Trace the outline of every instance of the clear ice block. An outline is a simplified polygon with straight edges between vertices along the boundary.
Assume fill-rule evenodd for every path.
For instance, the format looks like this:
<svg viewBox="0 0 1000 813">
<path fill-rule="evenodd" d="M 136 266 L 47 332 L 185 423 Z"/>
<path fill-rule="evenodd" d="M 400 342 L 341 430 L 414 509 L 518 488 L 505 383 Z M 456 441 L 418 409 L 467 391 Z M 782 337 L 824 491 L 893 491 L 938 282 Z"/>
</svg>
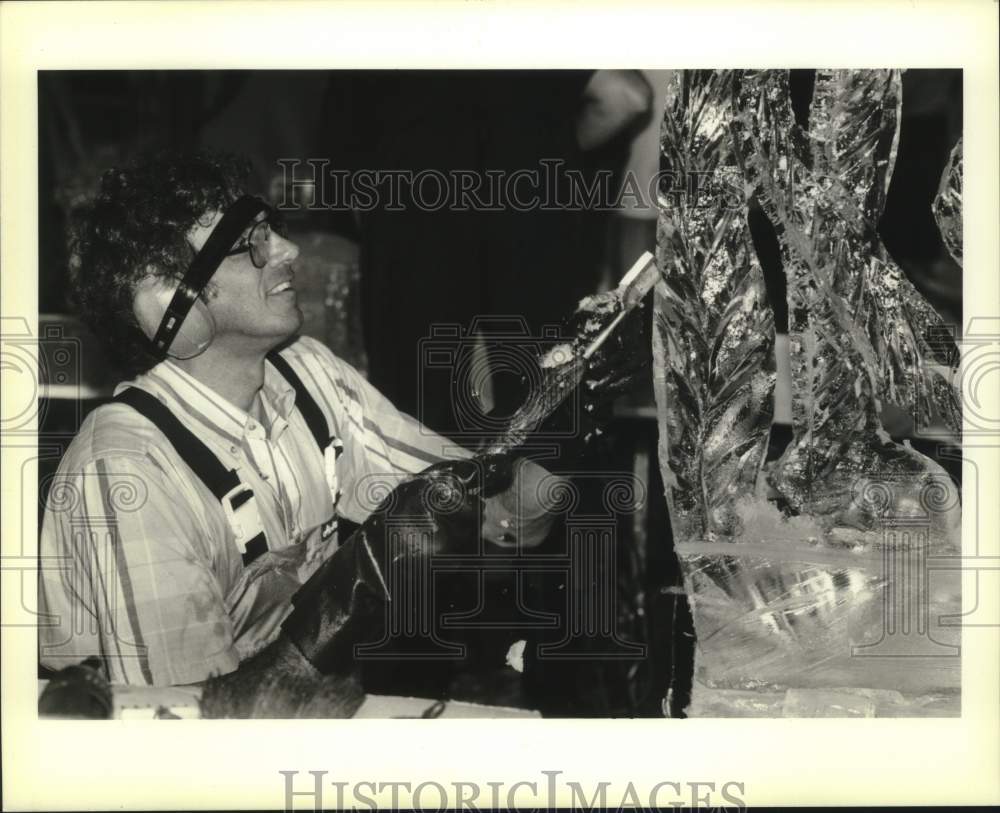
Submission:
<svg viewBox="0 0 1000 813">
<path fill-rule="evenodd" d="M 960 409 L 952 381 L 958 356 L 943 324 L 886 253 L 877 231 L 895 158 L 901 86 L 898 71 L 817 71 L 807 127 L 793 116 L 787 70 L 678 72 L 668 94 L 661 135 L 663 176 L 685 186 L 661 190 L 658 244 L 662 280 L 655 300 L 654 373 L 661 431 L 660 454 L 675 539 L 698 636 L 692 711 L 703 714 L 837 714 L 851 715 L 957 714 L 958 629 L 941 621 L 961 611 L 957 575 L 928 570 L 959 550 L 960 510 L 957 488 L 935 462 L 887 436 L 879 418 L 885 404 L 911 409 L 917 427 L 937 422 L 947 426 L 951 440 L 960 437 Z M 772 330 L 760 272 L 746 226 L 746 199 L 756 194 L 777 232 L 788 291 L 793 398 L 793 440 L 780 460 L 758 479 L 771 412 Z"/>
<path fill-rule="evenodd" d="M 962 239 L 963 239 L 962 212 L 963 142 L 960 138 L 951 154 L 948 162 L 943 172 L 938 192 L 933 205 L 934 216 L 946 247 L 951 255 L 960 266 L 963 262 Z"/>
</svg>

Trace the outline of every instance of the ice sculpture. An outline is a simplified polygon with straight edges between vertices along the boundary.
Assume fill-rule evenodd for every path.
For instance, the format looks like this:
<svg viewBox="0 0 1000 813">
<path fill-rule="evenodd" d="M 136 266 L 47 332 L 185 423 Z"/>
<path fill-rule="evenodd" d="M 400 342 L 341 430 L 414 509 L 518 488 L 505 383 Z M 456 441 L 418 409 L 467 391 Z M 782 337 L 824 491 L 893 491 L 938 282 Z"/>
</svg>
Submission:
<svg viewBox="0 0 1000 813">
<path fill-rule="evenodd" d="M 916 426 L 944 425 L 952 441 L 960 436 L 960 411 L 952 380 L 957 354 L 940 320 L 888 256 L 876 232 L 895 158 L 901 79 L 896 71 L 817 71 L 807 127 L 793 116 L 787 71 L 678 71 L 669 90 L 661 134 L 663 178 L 686 181 L 681 191 L 661 190 L 657 251 L 662 277 L 655 303 L 654 371 L 661 430 L 660 453 L 674 533 L 699 640 L 692 708 L 696 713 L 815 715 L 839 709 L 846 714 L 955 713 L 958 669 L 955 629 L 927 634 L 927 619 L 958 610 L 957 586 L 923 583 L 927 558 L 958 552 L 958 491 L 941 467 L 906 444 L 893 443 L 881 426 L 880 412 L 889 402 L 913 411 Z M 766 470 L 761 466 L 771 413 L 773 330 L 747 225 L 747 198 L 756 195 L 777 232 L 787 285 L 793 390 L 793 438 L 782 458 Z M 900 613 L 919 616 L 920 635 L 885 637 Z M 920 576 L 900 586 L 891 576 L 900 566 Z"/>
<path fill-rule="evenodd" d="M 669 450 L 663 458 L 664 479 L 671 497 L 671 512 L 676 538 L 702 537 L 708 539 L 733 533 L 735 496 L 753 492 L 764 455 L 772 412 L 774 331 L 772 315 L 766 303 L 763 277 L 749 234 L 743 177 L 731 133 L 737 74 L 729 71 L 676 72 L 669 87 L 662 131 L 663 177 L 670 187 L 659 189 L 658 262 L 665 283 L 657 289 L 655 306 L 660 329 L 654 331 L 654 358 L 668 357 L 671 363 L 654 366 L 654 379 L 669 407 L 661 424 L 661 447 Z"/>
<path fill-rule="evenodd" d="M 943 171 L 938 193 L 934 202 L 933 211 L 944 242 L 949 252 L 959 265 L 963 263 L 962 242 L 962 188 L 963 146 L 961 138 L 953 149 L 948 163 Z"/>
</svg>

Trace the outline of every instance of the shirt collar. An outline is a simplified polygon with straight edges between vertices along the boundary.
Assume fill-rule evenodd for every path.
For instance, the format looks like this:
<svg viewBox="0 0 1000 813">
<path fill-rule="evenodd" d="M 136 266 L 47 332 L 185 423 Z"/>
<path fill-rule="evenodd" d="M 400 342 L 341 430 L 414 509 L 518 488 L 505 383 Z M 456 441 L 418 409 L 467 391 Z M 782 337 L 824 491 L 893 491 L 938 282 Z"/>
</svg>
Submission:
<svg viewBox="0 0 1000 813">
<path fill-rule="evenodd" d="M 158 395 L 178 417 L 190 419 L 211 431 L 221 434 L 231 443 L 238 443 L 244 435 L 248 435 L 258 423 L 250 414 L 231 403 L 205 384 L 188 373 L 168 358 L 128 383 L 124 382 L 116 387 L 115 394 L 129 386 L 135 386 Z M 295 390 L 267 360 L 261 394 L 263 406 L 270 416 L 277 414 L 286 421 L 295 401 Z"/>
<path fill-rule="evenodd" d="M 287 420 L 295 404 L 296 394 L 294 387 L 282 376 L 269 360 L 265 360 L 265 372 L 263 389 L 267 396 L 267 403 L 272 406 L 281 417 Z"/>
</svg>

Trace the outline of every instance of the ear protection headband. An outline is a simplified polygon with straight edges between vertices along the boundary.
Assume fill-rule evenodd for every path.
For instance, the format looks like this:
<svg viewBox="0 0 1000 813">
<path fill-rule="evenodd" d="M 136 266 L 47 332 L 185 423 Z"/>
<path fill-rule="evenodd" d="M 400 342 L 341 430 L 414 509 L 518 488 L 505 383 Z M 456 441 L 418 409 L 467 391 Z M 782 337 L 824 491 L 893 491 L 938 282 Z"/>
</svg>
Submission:
<svg viewBox="0 0 1000 813">
<path fill-rule="evenodd" d="M 231 205 L 214 228 L 181 281 L 176 284 L 152 277 L 141 283 L 135 297 L 134 309 L 141 328 L 151 341 L 155 353 L 161 357 L 190 358 L 204 351 L 212 341 L 215 331 L 215 323 L 210 311 L 199 296 L 246 226 L 261 212 L 270 209 L 264 201 L 250 196 L 242 196 Z"/>
</svg>

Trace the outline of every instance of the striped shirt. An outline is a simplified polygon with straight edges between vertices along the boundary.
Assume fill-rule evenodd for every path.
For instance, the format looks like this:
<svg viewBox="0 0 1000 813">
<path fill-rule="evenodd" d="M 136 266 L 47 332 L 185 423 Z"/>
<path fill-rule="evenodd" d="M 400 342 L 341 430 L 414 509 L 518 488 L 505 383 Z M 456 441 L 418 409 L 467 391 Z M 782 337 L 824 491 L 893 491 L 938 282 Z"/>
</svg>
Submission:
<svg viewBox="0 0 1000 813">
<path fill-rule="evenodd" d="M 470 453 L 399 411 L 355 370 L 317 341 L 303 336 L 281 353 L 316 400 L 330 428 L 343 445 L 331 484 L 325 474 L 323 455 L 295 403 L 295 391 L 268 361 L 260 395 L 261 421 L 236 407 L 168 359 L 115 391 L 134 385 L 159 398 L 254 494 L 269 550 L 246 567 L 221 504 L 183 461 L 163 434 L 136 410 L 114 402 L 91 412 L 64 457 L 50 488 L 40 539 L 40 662 L 55 670 L 97 654 L 104 659 L 112 683 L 177 686 L 229 672 L 276 637 L 294 593 L 336 549 L 337 537 L 329 534 L 336 515 L 360 524 L 399 481 L 443 459 L 468 457 Z M 503 495 L 488 501 L 482 535 L 497 541 L 503 529 L 514 528 L 523 546 L 540 543 L 550 522 L 545 511 Z M 517 516 L 505 506 L 518 504 Z"/>
</svg>

